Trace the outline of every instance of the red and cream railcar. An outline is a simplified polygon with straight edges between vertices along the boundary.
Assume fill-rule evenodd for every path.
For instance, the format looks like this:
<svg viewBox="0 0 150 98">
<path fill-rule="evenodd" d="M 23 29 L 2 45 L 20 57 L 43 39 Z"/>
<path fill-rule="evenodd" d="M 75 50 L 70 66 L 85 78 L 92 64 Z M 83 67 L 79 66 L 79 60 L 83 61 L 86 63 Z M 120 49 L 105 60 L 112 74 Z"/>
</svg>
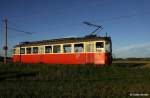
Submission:
<svg viewBox="0 0 150 98">
<path fill-rule="evenodd" d="M 58 39 L 46 40 L 30 42 L 24 42 L 19 44 L 14 47 L 13 62 L 32 63 L 40 63 L 59 64 L 98 64 L 102 65 L 107 64 L 111 64 L 112 60 L 112 48 L 111 37 L 93 37 L 89 38 L 87 37 L 84 37 L 80 38 L 64 38 Z"/>
</svg>

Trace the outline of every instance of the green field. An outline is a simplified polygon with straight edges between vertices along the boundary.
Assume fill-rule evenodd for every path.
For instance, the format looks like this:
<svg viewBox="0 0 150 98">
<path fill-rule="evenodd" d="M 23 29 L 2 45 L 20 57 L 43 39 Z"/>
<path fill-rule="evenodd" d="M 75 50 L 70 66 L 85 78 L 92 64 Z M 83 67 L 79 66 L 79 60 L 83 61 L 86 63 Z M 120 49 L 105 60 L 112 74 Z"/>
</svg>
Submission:
<svg viewBox="0 0 150 98">
<path fill-rule="evenodd" d="M 0 98 L 127 98 L 132 96 L 128 96 L 133 93 L 142 94 L 149 94 L 148 96 L 150 97 L 150 62 L 146 61 L 136 62 L 123 62 L 119 61 L 121 62 L 115 62 L 110 66 L 106 66 L 100 67 L 93 65 L 58 65 L 36 64 L 10 64 L 4 65 L 0 62 Z"/>
</svg>

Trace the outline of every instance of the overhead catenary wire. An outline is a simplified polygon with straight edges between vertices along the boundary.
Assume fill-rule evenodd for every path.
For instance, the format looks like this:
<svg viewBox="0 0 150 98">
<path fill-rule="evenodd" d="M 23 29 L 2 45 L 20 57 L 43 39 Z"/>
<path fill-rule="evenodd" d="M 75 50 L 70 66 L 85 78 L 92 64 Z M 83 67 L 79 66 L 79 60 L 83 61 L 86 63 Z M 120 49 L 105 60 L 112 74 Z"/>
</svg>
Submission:
<svg viewBox="0 0 150 98">
<path fill-rule="evenodd" d="M 36 32 L 31 32 L 20 29 L 20 26 L 18 26 L 13 22 L 9 20 L 9 22 L 8 20 L 9 24 L 8 29 L 11 30 L 24 33 L 30 35 L 31 35 Z M 22 27 L 22 26 L 21 25 L 21 27 Z"/>
<path fill-rule="evenodd" d="M 18 23 L 15 22 L 11 20 L 11 22 L 9 19 L 8 24 L 9 22 L 8 30 L 11 30 L 24 33 L 30 35 L 37 33 L 39 32 L 34 32 L 28 31 L 24 29 L 21 29 L 26 27 L 21 26 L 26 24 L 19 23 L 19 26 Z"/>
<path fill-rule="evenodd" d="M 10 27 L 8 27 L 8 29 L 16 31 L 25 33 L 31 35 L 34 33 L 32 32 L 24 31 L 16 28 Z"/>
</svg>

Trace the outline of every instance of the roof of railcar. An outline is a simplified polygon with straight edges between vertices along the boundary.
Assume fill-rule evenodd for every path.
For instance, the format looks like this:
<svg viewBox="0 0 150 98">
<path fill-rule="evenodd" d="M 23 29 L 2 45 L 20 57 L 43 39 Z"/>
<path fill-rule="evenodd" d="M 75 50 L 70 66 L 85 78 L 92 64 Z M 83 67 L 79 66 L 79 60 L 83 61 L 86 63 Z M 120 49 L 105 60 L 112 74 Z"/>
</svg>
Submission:
<svg viewBox="0 0 150 98">
<path fill-rule="evenodd" d="M 98 36 L 94 37 L 80 37 L 74 38 L 76 37 L 64 38 L 55 39 L 45 40 L 38 41 L 26 42 L 22 42 L 19 44 L 14 46 L 14 47 L 23 46 L 31 46 L 40 45 L 55 44 L 69 43 L 82 42 L 90 41 L 103 40 L 111 41 L 111 37 L 99 37 L 101 36 L 97 37 Z"/>
</svg>

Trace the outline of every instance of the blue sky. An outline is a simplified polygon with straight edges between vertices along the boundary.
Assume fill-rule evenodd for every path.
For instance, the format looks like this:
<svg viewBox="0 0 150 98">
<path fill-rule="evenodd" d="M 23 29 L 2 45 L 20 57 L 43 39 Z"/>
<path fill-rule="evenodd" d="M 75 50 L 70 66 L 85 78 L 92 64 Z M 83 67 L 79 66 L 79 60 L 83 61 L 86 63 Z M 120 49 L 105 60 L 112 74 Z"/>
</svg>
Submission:
<svg viewBox="0 0 150 98">
<path fill-rule="evenodd" d="M 2 21 L 3 17 L 7 17 L 10 22 L 8 22 L 8 27 L 17 27 L 17 28 L 25 31 L 34 32 L 31 36 L 23 33 L 10 30 L 8 31 L 9 35 L 9 49 L 11 49 L 13 45 L 17 44 L 22 41 L 31 41 L 49 39 L 65 37 L 73 36 L 76 37 L 84 36 L 90 33 L 87 33 L 91 31 L 95 28 L 86 26 L 81 22 L 88 21 L 95 24 L 103 25 L 104 29 L 97 34 L 103 36 L 104 36 L 106 32 L 112 37 L 113 45 L 113 53 L 118 57 L 150 57 L 150 18 L 149 20 L 150 14 L 150 1 L 148 0 L 0 0 L 0 20 Z M 1 21 L 0 25 L 0 48 L 1 46 L 0 54 L 2 54 L 3 38 L 3 26 Z"/>
</svg>

